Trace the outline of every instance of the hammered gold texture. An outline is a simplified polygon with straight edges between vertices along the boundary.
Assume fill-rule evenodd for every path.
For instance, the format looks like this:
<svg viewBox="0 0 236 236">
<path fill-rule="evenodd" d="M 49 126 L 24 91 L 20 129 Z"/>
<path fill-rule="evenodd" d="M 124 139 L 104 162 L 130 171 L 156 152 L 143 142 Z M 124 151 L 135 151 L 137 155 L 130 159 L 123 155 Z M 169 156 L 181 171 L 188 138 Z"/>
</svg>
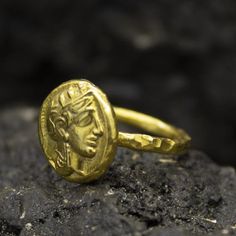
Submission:
<svg viewBox="0 0 236 236">
<path fill-rule="evenodd" d="M 144 151 L 148 151 L 169 154 L 181 154 L 188 150 L 190 144 L 191 138 L 186 132 L 149 115 L 123 108 L 115 107 L 111 106 L 105 94 L 97 87 L 87 80 L 72 80 L 62 84 L 52 91 L 44 101 L 40 112 L 39 123 L 39 130 L 40 142 L 46 157 L 51 165 L 59 175 L 63 176 L 66 180 L 80 183 L 89 182 L 97 179 L 104 174 L 113 160 L 118 145 L 129 148 Z M 118 132 L 116 121 L 120 121 L 140 128 L 153 135 Z"/>
<path fill-rule="evenodd" d="M 189 135 L 184 131 L 153 117 L 139 112 L 133 111 L 128 109 L 115 107 L 114 109 L 118 120 L 131 125 L 135 126 L 148 132 L 154 135 L 160 136 L 162 137 L 154 137 L 150 135 L 142 134 L 134 134 L 119 132 L 118 145 L 121 146 L 139 150 L 155 152 L 166 154 L 182 154 L 187 150 L 190 145 L 191 139 Z"/>
</svg>

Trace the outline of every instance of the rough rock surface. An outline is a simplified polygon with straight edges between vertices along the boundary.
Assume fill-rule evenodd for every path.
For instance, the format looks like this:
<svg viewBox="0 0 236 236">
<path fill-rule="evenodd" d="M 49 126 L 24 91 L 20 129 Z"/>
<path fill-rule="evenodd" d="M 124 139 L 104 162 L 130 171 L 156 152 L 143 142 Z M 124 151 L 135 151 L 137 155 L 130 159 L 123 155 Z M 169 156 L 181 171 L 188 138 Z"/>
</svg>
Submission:
<svg viewBox="0 0 236 236">
<path fill-rule="evenodd" d="M 108 172 L 103 178 L 91 184 L 82 185 L 69 183 L 56 175 L 48 165 L 39 147 L 37 135 L 37 114 L 36 109 L 24 107 L 26 108 L 13 108 L 1 111 L 0 128 L 0 235 L 43 235 L 47 236 L 62 235 L 136 235 L 159 235 L 163 236 L 194 235 L 236 235 L 236 177 L 235 170 L 230 167 L 221 167 L 215 164 L 202 152 L 190 150 L 188 154 L 177 157 L 167 157 L 162 155 L 136 152 L 125 149 L 119 149 L 116 158 Z"/>
</svg>

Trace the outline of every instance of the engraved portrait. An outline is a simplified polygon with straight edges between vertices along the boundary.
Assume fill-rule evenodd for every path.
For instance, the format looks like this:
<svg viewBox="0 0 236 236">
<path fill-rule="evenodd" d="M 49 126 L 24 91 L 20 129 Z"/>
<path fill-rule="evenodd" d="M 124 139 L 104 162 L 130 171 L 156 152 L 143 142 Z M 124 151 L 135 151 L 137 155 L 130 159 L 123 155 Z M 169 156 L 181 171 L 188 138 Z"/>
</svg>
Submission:
<svg viewBox="0 0 236 236">
<path fill-rule="evenodd" d="M 56 146 L 55 150 L 56 154 L 56 159 L 55 161 L 58 168 L 72 169 L 83 176 L 83 163 L 84 159 L 90 159 L 95 157 L 97 150 L 99 141 L 104 132 L 98 109 L 96 104 L 96 100 L 92 92 L 83 88 L 76 84 L 77 85 L 71 85 L 69 88 L 62 92 L 52 99 L 50 111 L 48 117 L 47 125 L 50 137 L 56 142 Z"/>
<path fill-rule="evenodd" d="M 87 80 L 70 80 L 60 85 L 52 91 L 44 101 L 40 111 L 39 120 L 39 132 L 40 140 L 44 153 L 50 164 L 58 173 L 68 180 L 74 182 L 88 182 L 95 179 L 104 174 L 114 157 L 117 145 L 117 140 L 118 134 L 114 112 L 104 93 L 97 87 Z"/>
</svg>

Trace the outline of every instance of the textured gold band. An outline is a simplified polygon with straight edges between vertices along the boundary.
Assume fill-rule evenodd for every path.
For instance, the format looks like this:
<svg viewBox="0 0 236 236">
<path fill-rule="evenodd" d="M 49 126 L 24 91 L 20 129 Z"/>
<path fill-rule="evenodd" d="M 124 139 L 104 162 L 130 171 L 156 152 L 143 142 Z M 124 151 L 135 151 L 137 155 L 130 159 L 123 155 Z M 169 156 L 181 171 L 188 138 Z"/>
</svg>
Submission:
<svg viewBox="0 0 236 236">
<path fill-rule="evenodd" d="M 129 133 L 119 132 L 118 141 L 118 145 L 121 146 L 139 150 L 149 151 L 168 154 L 179 154 L 185 152 L 189 146 L 191 139 L 189 135 L 184 131 L 151 116 L 124 108 L 114 107 L 115 112 L 116 114 L 117 120 L 128 124 L 142 129 L 150 133 L 160 137 L 154 137 L 150 135 L 142 134 L 133 134 Z"/>
</svg>

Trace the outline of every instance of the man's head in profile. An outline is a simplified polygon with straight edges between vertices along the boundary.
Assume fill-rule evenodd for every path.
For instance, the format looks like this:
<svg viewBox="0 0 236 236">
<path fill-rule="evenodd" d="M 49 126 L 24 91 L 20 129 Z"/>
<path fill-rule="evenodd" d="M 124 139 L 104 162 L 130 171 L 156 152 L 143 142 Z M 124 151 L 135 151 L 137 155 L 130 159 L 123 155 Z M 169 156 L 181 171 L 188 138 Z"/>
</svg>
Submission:
<svg viewBox="0 0 236 236">
<path fill-rule="evenodd" d="M 91 92 L 82 92 L 79 86 L 75 85 L 68 88 L 68 89 L 59 93 L 57 97 L 54 98 L 51 104 L 51 108 L 48 119 L 47 124 L 50 137 L 56 142 L 57 146 L 56 153 L 60 156 L 58 164 L 59 166 L 66 165 L 66 163 L 60 163 L 63 162 L 68 162 L 73 153 L 80 159 L 87 158 L 92 158 L 96 155 L 99 138 L 103 135 L 103 129 L 102 124 L 99 117 L 99 113 L 96 106 L 96 102 L 94 97 Z"/>
</svg>

